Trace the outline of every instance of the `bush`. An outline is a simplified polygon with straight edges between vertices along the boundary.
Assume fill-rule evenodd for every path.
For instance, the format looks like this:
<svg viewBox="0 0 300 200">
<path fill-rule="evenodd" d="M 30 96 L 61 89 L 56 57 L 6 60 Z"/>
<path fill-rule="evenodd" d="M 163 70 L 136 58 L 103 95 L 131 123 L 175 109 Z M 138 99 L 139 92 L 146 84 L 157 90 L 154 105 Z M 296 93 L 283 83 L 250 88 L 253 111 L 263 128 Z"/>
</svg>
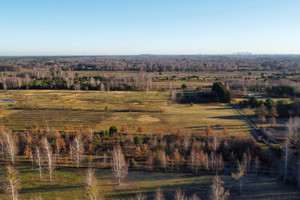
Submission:
<svg viewBox="0 0 300 200">
<path fill-rule="evenodd" d="M 142 140 L 140 136 L 135 136 L 134 141 L 135 145 L 140 146 L 142 146 L 143 142 L 142 144 Z"/>
<path fill-rule="evenodd" d="M 111 126 L 109 129 L 109 134 L 111 135 L 116 134 L 118 130 L 116 126 Z"/>
<path fill-rule="evenodd" d="M 101 137 L 105 137 L 109 136 L 109 131 L 105 130 L 101 130 L 100 133 Z"/>
<path fill-rule="evenodd" d="M 250 98 L 248 102 L 248 103 L 251 107 L 252 108 L 256 108 L 260 106 L 261 104 L 262 106 L 262 101 L 260 101 L 256 98 L 258 97 L 254 97 L 254 96 Z"/>
</svg>

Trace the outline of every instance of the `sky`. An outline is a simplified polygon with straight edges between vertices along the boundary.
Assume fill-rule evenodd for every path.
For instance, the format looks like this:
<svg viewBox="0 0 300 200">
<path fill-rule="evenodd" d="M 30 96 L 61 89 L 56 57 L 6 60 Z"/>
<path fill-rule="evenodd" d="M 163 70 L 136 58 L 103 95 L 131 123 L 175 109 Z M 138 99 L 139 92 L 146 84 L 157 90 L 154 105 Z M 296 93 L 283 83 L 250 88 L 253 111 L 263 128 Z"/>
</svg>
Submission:
<svg viewBox="0 0 300 200">
<path fill-rule="evenodd" d="M 148 54 L 230 54 L 238 52 L 250 52 L 254 54 L 300 54 L 300 0 L 0 0 L 0 56 L 62 55 L 125 55 Z"/>
</svg>

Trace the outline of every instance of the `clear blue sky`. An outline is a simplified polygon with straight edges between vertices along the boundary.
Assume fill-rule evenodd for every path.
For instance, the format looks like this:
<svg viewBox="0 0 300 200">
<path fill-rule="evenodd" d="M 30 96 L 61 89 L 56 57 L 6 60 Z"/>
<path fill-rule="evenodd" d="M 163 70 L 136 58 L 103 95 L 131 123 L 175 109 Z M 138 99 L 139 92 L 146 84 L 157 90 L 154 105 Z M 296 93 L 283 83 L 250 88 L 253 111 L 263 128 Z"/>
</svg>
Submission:
<svg viewBox="0 0 300 200">
<path fill-rule="evenodd" d="M 148 53 L 153 54 L 229 54 L 237 52 L 292 54 L 300 54 L 300 0 L 104 0 L 0 0 L 0 56 L 13 55 L 95 55 L 120 54 L 127 55 Z"/>
</svg>

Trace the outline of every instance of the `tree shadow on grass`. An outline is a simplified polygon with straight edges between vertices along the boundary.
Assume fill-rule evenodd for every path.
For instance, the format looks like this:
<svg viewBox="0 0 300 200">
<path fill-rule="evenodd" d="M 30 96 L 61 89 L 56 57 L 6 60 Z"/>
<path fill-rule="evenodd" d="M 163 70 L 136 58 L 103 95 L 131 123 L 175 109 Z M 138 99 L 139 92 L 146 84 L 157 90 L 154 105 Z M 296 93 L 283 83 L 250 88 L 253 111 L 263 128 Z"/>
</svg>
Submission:
<svg viewBox="0 0 300 200">
<path fill-rule="evenodd" d="M 224 129 L 225 126 L 229 131 L 232 130 L 240 129 L 245 128 L 245 125 L 213 125 L 215 126 L 210 126 L 213 131 L 220 131 Z M 188 126 L 190 127 L 185 127 L 185 129 L 193 129 L 195 131 L 205 131 L 206 127 L 207 126 Z"/>
<path fill-rule="evenodd" d="M 232 110 L 232 108 L 230 107 L 222 107 L 218 108 L 208 108 L 205 110 Z"/>
<path fill-rule="evenodd" d="M 240 120 L 243 118 L 240 116 L 235 115 L 232 115 L 228 116 L 223 116 L 209 117 L 212 118 L 218 119 L 229 120 Z"/>
<path fill-rule="evenodd" d="M 82 189 L 83 186 L 81 185 L 64 186 L 59 185 L 55 184 L 56 185 L 46 185 L 33 188 L 22 188 L 20 191 L 21 194 L 30 193 L 36 193 L 49 192 L 54 191 L 52 192 L 62 191 L 71 190 L 75 190 Z"/>
</svg>

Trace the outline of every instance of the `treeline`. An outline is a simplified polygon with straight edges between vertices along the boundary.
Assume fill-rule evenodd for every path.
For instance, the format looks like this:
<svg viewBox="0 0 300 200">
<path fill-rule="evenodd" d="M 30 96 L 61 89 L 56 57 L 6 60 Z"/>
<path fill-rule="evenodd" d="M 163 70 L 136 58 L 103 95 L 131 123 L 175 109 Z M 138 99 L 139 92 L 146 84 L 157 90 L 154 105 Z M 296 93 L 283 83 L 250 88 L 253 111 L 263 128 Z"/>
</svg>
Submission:
<svg viewBox="0 0 300 200">
<path fill-rule="evenodd" d="M 3 71 L 1 72 L 6 71 L 18 71 L 22 70 L 22 67 L 18 65 L 6 65 L 0 64 L 0 71 Z"/>
<path fill-rule="evenodd" d="M 240 101 L 239 104 L 240 106 L 245 107 L 249 107 L 257 109 L 257 108 L 261 108 L 261 110 L 266 110 L 265 113 L 269 113 L 267 112 L 274 108 L 277 114 L 278 112 L 278 116 L 281 117 L 287 118 L 289 117 L 300 116 L 300 99 L 296 99 L 293 101 L 289 103 L 287 100 L 279 100 L 275 102 L 274 100 L 270 99 L 266 99 L 265 101 L 261 100 L 260 100 L 256 97 L 253 96 L 247 100 Z M 266 108 L 261 107 L 262 105 Z"/>
<path fill-rule="evenodd" d="M 40 70 L 36 69 L 32 72 L 28 73 L 20 73 L 16 75 L 9 75 L 5 73 L 0 73 L 0 88 L 5 90 L 10 89 L 61 89 L 84 90 L 102 90 L 100 91 L 117 90 L 121 91 L 124 90 L 149 90 L 153 89 L 153 78 L 151 74 L 144 73 L 132 74 L 131 75 L 117 74 L 110 76 L 82 76 L 76 73 L 74 73 L 70 70 L 64 72 L 61 68 L 55 67 Z"/>
<path fill-rule="evenodd" d="M 279 98 L 286 97 L 300 97 L 300 94 L 297 88 L 293 86 L 287 85 L 279 85 L 277 86 L 267 87 L 266 90 L 266 94 L 271 97 L 281 97 Z"/>
<path fill-rule="evenodd" d="M 23 68 L 31 68 L 38 67 L 36 68 L 55 67 L 59 67 L 65 70 L 71 69 L 77 71 L 126 71 L 162 72 L 171 72 L 169 71 L 177 72 L 181 71 L 192 72 L 213 72 L 226 71 L 230 72 L 235 71 L 250 71 L 248 70 L 261 71 L 270 70 L 270 71 L 286 69 L 296 71 L 300 66 L 300 56 L 243 56 L 239 55 L 225 56 L 208 56 L 204 55 L 184 56 L 155 56 L 147 55 L 145 56 L 101 56 L 79 57 L 43 57 L 35 58 L 37 57 L 28 58 L 0 58 L 0 63 L 7 64 L 5 65 L 19 66 Z"/>
</svg>

